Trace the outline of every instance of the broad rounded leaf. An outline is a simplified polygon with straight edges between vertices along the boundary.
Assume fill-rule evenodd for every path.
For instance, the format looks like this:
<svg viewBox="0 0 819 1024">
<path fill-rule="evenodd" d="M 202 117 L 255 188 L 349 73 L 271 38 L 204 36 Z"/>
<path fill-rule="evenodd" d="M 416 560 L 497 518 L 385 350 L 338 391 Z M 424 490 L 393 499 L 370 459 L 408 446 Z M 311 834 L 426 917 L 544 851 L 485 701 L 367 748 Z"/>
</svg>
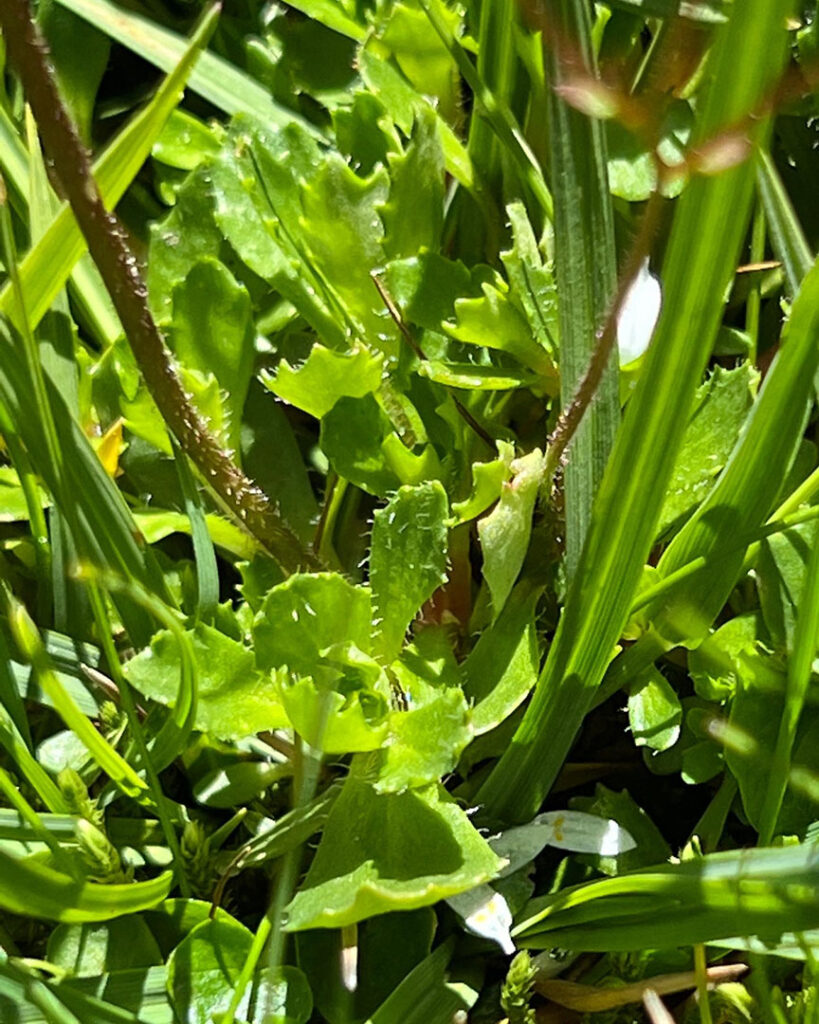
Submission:
<svg viewBox="0 0 819 1024">
<path fill-rule="evenodd" d="M 195 728 L 222 739 L 239 739 L 258 732 L 287 726 L 287 719 L 279 702 L 272 681 L 255 668 L 254 655 L 249 649 L 210 626 L 199 623 L 190 634 L 199 667 L 199 683 Z M 168 631 L 162 631 L 154 637 L 151 645 L 125 665 L 126 675 L 133 686 L 143 694 L 172 708 L 177 698 L 180 670 L 180 657 L 177 643 Z"/>
<path fill-rule="evenodd" d="M 320 573 L 316 574 L 295 574 L 286 581 L 269 591 L 254 621 L 253 632 L 257 665 L 263 669 L 287 667 L 292 671 L 310 675 L 319 661 L 322 651 L 340 643 L 349 642 L 365 653 L 369 652 L 371 644 L 371 602 L 368 590 L 351 584 L 338 574 Z"/>
<path fill-rule="evenodd" d="M 319 847 L 304 884 L 288 907 L 288 930 L 322 927 L 342 927 L 380 913 L 429 905 L 475 886 L 495 876 L 503 864 L 470 822 L 466 815 L 438 784 L 400 794 L 378 794 L 370 783 L 351 773 L 329 817 Z"/>
</svg>

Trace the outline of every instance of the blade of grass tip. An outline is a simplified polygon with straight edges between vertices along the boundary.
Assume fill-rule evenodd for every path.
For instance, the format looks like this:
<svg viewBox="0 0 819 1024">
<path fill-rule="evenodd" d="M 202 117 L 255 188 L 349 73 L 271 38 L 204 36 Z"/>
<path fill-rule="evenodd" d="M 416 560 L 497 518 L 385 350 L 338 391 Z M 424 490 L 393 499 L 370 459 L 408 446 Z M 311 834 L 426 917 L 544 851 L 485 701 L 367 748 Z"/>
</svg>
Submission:
<svg viewBox="0 0 819 1024">
<path fill-rule="evenodd" d="M 203 501 L 190 467 L 187 457 L 182 451 L 174 438 L 171 438 L 176 470 L 182 491 L 185 509 L 190 523 L 192 541 L 197 577 L 197 618 L 203 621 L 210 621 L 215 613 L 219 598 L 219 581 L 218 568 L 214 546 L 207 525 Z"/>
<path fill-rule="evenodd" d="M 815 543 L 811 552 L 803 591 L 798 607 L 794 633 L 793 649 L 788 659 L 784 708 L 780 721 L 773 759 L 767 777 L 767 786 L 760 819 L 759 838 L 761 845 L 769 845 L 774 836 L 777 821 L 787 786 L 796 734 L 810 681 L 819 635 L 819 544 Z"/>
<path fill-rule="evenodd" d="M 296 112 L 273 101 L 270 91 L 253 78 L 214 53 L 204 52 L 190 76 L 189 85 L 192 90 L 229 115 L 242 112 L 256 116 L 263 124 L 284 126 L 295 122 L 316 139 L 324 138 L 318 128 Z M 60 4 L 141 57 L 167 73 L 172 72 L 184 55 L 188 44 L 184 38 L 138 14 L 124 9 L 106 0 L 55 0 Z"/>
<path fill-rule="evenodd" d="M 173 858 L 173 862 L 179 883 L 181 895 L 186 898 L 192 894 L 178 838 L 169 814 L 167 804 L 153 758 L 149 751 L 129 682 L 124 676 L 118 654 L 113 642 L 113 628 L 101 591 L 94 581 L 88 580 L 88 589 L 91 608 L 101 640 L 101 644 L 112 679 L 117 686 L 133 739 L 139 752 L 153 798 L 164 837 Z"/>
<path fill-rule="evenodd" d="M 773 250 L 784 265 L 789 292 L 792 298 L 798 293 L 801 283 L 813 264 L 814 259 L 802 228 L 771 156 L 767 150 L 760 150 L 757 159 L 757 186 L 769 226 Z"/>
<path fill-rule="evenodd" d="M 551 180 L 554 197 L 555 269 L 559 301 L 561 402 L 568 407 L 592 357 L 598 333 L 615 290 L 617 270 L 612 206 L 607 171 L 607 149 L 602 123 L 572 108 L 557 92 L 579 60 L 589 73 L 594 73 L 590 36 L 591 28 L 588 6 L 578 0 L 547 0 L 543 8 L 548 33 L 545 55 L 548 82 L 548 141 L 551 154 Z M 566 571 L 569 582 L 574 576 L 591 517 L 591 509 L 613 446 L 620 419 L 618 359 L 612 351 L 595 396 L 569 446 L 564 474 L 566 521 Z"/>
<path fill-rule="evenodd" d="M 747 160 L 716 175 L 693 178 L 679 199 L 663 271 L 665 295 L 662 312 L 635 392 L 630 402 L 593 509 L 592 520 L 558 628 L 531 702 L 518 731 L 476 797 L 491 820 L 524 821 L 532 817 L 556 777 L 604 673 L 624 625 L 642 569 L 652 545 L 657 518 L 694 395 L 716 335 L 726 287 L 734 270 L 749 211 L 753 170 Z M 754 110 L 783 63 L 786 39 L 782 9 L 762 0 L 732 6 L 732 18 L 718 33 L 712 63 L 712 82 L 697 125 L 696 142 L 712 139 Z M 745 53 L 751 63 L 735 61 L 737 52 Z"/>
<path fill-rule="evenodd" d="M 439 0 L 418 0 L 420 4 L 474 95 L 479 111 L 485 118 L 512 159 L 521 177 L 540 207 L 546 219 L 551 221 L 553 216 L 553 200 L 538 163 L 528 146 L 519 125 L 507 105 L 496 97 L 479 74 L 475 66 L 461 44 L 453 35 L 439 9 Z"/>
</svg>

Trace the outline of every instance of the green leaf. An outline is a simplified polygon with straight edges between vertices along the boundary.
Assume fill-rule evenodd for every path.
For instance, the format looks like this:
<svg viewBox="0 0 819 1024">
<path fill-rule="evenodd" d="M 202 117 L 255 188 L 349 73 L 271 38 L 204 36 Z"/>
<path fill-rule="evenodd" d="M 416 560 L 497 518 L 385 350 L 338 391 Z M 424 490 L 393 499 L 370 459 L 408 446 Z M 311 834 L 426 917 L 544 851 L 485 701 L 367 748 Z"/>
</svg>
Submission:
<svg viewBox="0 0 819 1024">
<path fill-rule="evenodd" d="M 474 295 L 476 290 L 470 271 L 462 262 L 448 259 L 437 253 L 425 252 L 406 259 L 391 261 L 386 268 L 386 279 L 390 292 L 398 304 L 406 319 L 411 323 L 431 331 L 441 332 L 442 321 L 453 318 L 455 300 L 466 295 Z"/>
<path fill-rule="evenodd" d="M 467 522 L 479 515 L 500 498 L 503 485 L 512 474 L 511 465 L 514 459 L 514 446 L 504 441 L 497 441 L 499 455 L 497 459 L 487 462 L 477 462 L 472 464 L 472 487 L 469 497 L 459 502 L 452 502 L 452 512 L 462 522 Z"/>
<path fill-rule="evenodd" d="M 420 93 L 415 91 L 397 69 L 370 49 L 363 47 L 358 52 L 359 71 L 368 88 L 382 103 L 395 123 L 409 136 L 417 110 L 424 106 L 435 107 Z M 439 129 L 447 172 L 466 188 L 471 190 L 475 188 L 474 172 L 469 155 L 457 135 L 439 114 Z"/>
<path fill-rule="evenodd" d="M 452 123 L 456 120 L 459 102 L 454 64 L 440 38 L 420 7 L 401 1 L 390 8 L 388 19 L 380 34 L 379 41 L 390 50 L 401 70 L 420 95 L 436 97 L 436 105 L 445 120 Z M 457 10 L 444 10 L 443 15 L 451 31 L 457 31 L 460 18 Z"/>
<path fill-rule="evenodd" d="M 108 62 L 111 42 L 96 28 L 60 7 L 57 0 L 47 0 L 38 6 L 38 20 L 46 38 L 56 71 L 61 93 L 86 143 L 91 140 L 91 123 L 97 91 Z"/>
<path fill-rule="evenodd" d="M 292 726 L 314 749 L 330 754 L 337 754 L 377 750 L 383 745 L 388 731 L 388 687 L 378 665 L 350 644 L 347 650 L 334 651 L 331 647 L 322 660 L 325 665 L 314 670 L 315 678 L 291 676 L 282 671 L 277 672 L 277 689 Z"/>
<path fill-rule="evenodd" d="M 448 504 L 446 494 L 440 483 L 435 481 L 412 487 L 401 487 L 384 508 L 377 510 L 374 516 L 370 560 L 370 585 L 372 589 L 374 621 L 376 628 L 375 650 L 384 661 L 390 662 L 400 651 L 408 626 L 420 608 L 446 580 Z"/>
<path fill-rule="evenodd" d="M 324 652 L 335 645 L 348 642 L 366 654 L 371 650 L 371 604 L 369 590 L 354 586 L 338 574 L 323 573 L 319 574 L 295 574 L 268 593 L 254 621 L 253 630 L 256 664 L 264 670 L 287 667 L 294 672 L 310 675 L 318 664 Z"/>
<path fill-rule="evenodd" d="M 438 247 L 443 224 L 444 202 L 444 161 L 438 134 L 436 115 L 430 107 L 422 107 L 418 110 L 411 140 L 403 154 L 391 154 L 389 158 L 390 187 L 389 198 L 380 209 L 384 228 L 384 252 L 389 259 L 414 256 L 424 248 L 433 250 Z"/>
<path fill-rule="evenodd" d="M 217 159 L 200 171 L 200 176 L 212 181 L 216 223 L 241 260 L 294 306 L 329 346 L 342 348 L 346 343 L 344 312 L 313 265 L 302 231 L 301 183 L 313 179 L 322 163 L 322 153 L 312 136 L 295 124 L 271 131 L 244 117 L 236 117 Z"/>
<path fill-rule="evenodd" d="M 430 905 L 493 877 L 502 865 L 462 811 L 440 786 L 435 785 L 398 794 L 379 795 L 359 771 L 350 774 L 327 822 L 322 839 L 304 883 L 288 907 L 288 931 L 320 927 L 342 927 L 381 913 Z"/>
<path fill-rule="evenodd" d="M 658 530 L 660 536 L 695 508 L 702 500 L 727 461 L 753 402 L 759 377 L 757 372 L 748 362 L 733 370 L 716 367 L 709 379 L 697 390 L 692 411 L 663 504 Z"/>
<path fill-rule="evenodd" d="M 249 955 L 254 936 L 248 929 L 233 919 L 216 918 L 197 925 L 174 949 L 168 961 L 167 989 L 180 1024 L 210 1024 L 216 1014 L 227 1009 L 234 986 Z M 244 1016 L 248 1010 L 246 1005 L 239 1012 Z"/>
<path fill-rule="evenodd" d="M 733 695 L 741 680 L 746 679 L 753 687 L 775 692 L 784 692 L 785 677 L 782 667 L 765 649 L 760 640 L 763 628 L 757 613 L 750 613 L 732 618 L 709 636 L 694 650 L 690 651 L 688 657 L 688 669 L 698 695 L 706 700 L 723 702 Z"/>
<path fill-rule="evenodd" d="M 103 884 L 72 877 L 45 865 L 34 858 L 16 859 L 0 849 L 0 906 L 12 913 L 43 919 L 73 923 L 104 921 L 145 910 L 161 902 L 169 894 L 173 879 L 173 872 L 167 871 L 151 880 L 129 884 Z"/>
<path fill-rule="evenodd" d="M 511 593 L 498 617 L 481 635 L 463 665 L 465 679 L 464 692 L 474 703 L 472 711 L 472 725 L 476 735 L 487 732 L 504 720 L 520 705 L 536 683 L 539 667 L 539 655 L 535 617 L 535 610 L 541 590 L 523 582 Z"/>
<path fill-rule="evenodd" d="M 685 148 L 689 140 L 693 121 L 692 109 L 688 102 L 677 100 L 668 105 L 660 131 L 661 135 L 655 155 L 646 148 L 643 141 L 614 119 L 605 123 L 608 154 L 608 174 L 612 194 L 630 202 L 646 201 L 658 186 L 656 154 L 670 169 L 684 164 Z M 670 198 L 679 194 L 684 186 L 686 175 L 682 166 L 683 173 L 670 176 L 663 189 L 663 195 Z"/>
<path fill-rule="evenodd" d="M 761 609 L 765 624 L 776 647 L 784 651 L 792 651 L 798 606 L 803 597 L 809 557 L 818 537 L 816 523 L 806 523 L 768 537 L 761 542 L 756 568 L 756 576 Z"/>
<path fill-rule="evenodd" d="M 478 365 L 471 363 L 450 363 L 437 360 L 428 360 L 420 364 L 418 368 L 419 375 L 445 386 L 469 390 L 498 391 L 515 389 L 534 384 L 536 380 L 530 373 L 516 369 L 499 368 L 489 365 Z"/>
<path fill-rule="evenodd" d="M 513 248 L 500 254 L 509 279 L 511 296 L 518 302 L 525 314 L 532 334 L 554 360 L 558 356 L 559 326 L 557 310 L 557 294 L 552 267 L 544 262 L 523 203 L 515 202 L 506 207 L 512 231 Z"/>
<path fill-rule="evenodd" d="M 502 485 L 500 499 L 494 510 L 479 522 L 478 531 L 483 557 L 483 573 L 491 594 L 494 616 L 499 615 L 520 572 L 529 544 L 534 507 L 544 470 L 544 457 L 538 448 L 527 455 L 511 463 L 512 479 Z"/>
<path fill-rule="evenodd" d="M 175 204 L 164 220 L 151 223 L 149 254 L 146 277 L 152 311 L 159 324 L 170 324 L 173 314 L 172 300 L 175 288 L 183 283 L 192 267 L 203 258 L 217 259 L 222 245 L 222 236 L 214 220 L 214 198 L 211 173 L 207 163 L 188 176 L 178 191 Z"/>
<path fill-rule="evenodd" d="M 188 633 L 199 667 L 199 682 L 194 727 L 223 739 L 240 739 L 264 730 L 279 728 L 286 725 L 287 721 L 271 680 L 255 668 L 253 651 L 206 624 L 199 623 Z M 149 646 L 124 666 L 129 681 L 139 692 L 169 707 L 174 707 L 178 698 L 180 671 L 180 648 L 169 631 L 163 630 L 156 635 Z"/>
<path fill-rule="evenodd" d="M 671 685 L 657 669 L 652 667 L 636 677 L 630 688 L 628 703 L 629 726 L 637 746 L 647 746 L 653 750 L 662 751 L 674 745 L 679 737 L 682 718 L 682 709 L 679 699 Z"/>
<path fill-rule="evenodd" d="M 224 395 L 224 405 L 229 426 L 228 433 L 232 447 L 237 449 L 243 408 L 252 374 L 255 354 L 250 298 L 246 289 L 237 283 L 226 267 L 214 258 L 197 261 L 189 271 L 185 279 L 174 288 L 172 295 L 172 317 L 170 339 L 173 350 L 186 368 L 213 375 Z"/>
<path fill-rule="evenodd" d="M 75 977 L 89 977 L 114 971 L 159 964 L 163 962 L 157 942 L 143 917 L 131 915 L 100 924 L 61 924 L 49 936 L 47 952 L 48 960 Z"/>
<path fill-rule="evenodd" d="M 445 633 L 427 628 L 402 653 L 400 660 L 393 663 L 390 672 L 400 687 L 404 709 L 393 711 L 390 717 L 390 737 L 383 751 L 383 757 L 375 787 L 379 793 L 396 792 L 430 783 L 454 770 L 461 753 L 473 737 L 466 699 L 460 684 L 460 674 Z"/>
<path fill-rule="evenodd" d="M 481 286 L 482 296 L 478 298 L 459 298 L 454 303 L 455 322 L 445 321 L 442 326 L 448 335 L 462 342 L 505 352 L 513 357 L 524 366 L 542 376 L 547 377 L 554 375 L 553 365 L 548 353 L 532 336 L 531 329 L 526 319 L 500 287 L 505 287 L 499 280 L 500 288 L 486 282 Z"/>
<path fill-rule="evenodd" d="M 306 361 L 295 369 L 284 359 L 280 363 L 274 376 L 263 376 L 263 383 L 280 398 L 319 419 L 326 415 L 341 397 L 360 398 L 377 391 L 380 386 L 383 369 L 383 357 L 369 351 L 364 345 L 356 344 L 347 352 L 332 351 L 317 343 L 312 348 Z"/>
<path fill-rule="evenodd" d="M 172 113 L 158 137 L 152 149 L 153 158 L 163 164 L 181 170 L 193 170 L 209 156 L 215 156 L 219 149 L 219 132 L 184 110 L 176 109 Z"/>
<path fill-rule="evenodd" d="M 386 457 L 382 445 L 392 432 L 392 424 L 372 394 L 359 398 L 341 397 L 321 421 L 320 446 L 335 471 L 341 477 L 372 494 L 384 497 L 400 485 L 400 478 Z"/>
<path fill-rule="evenodd" d="M 399 1019 L 403 1024 L 450 1024 L 460 1014 L 467 1013 L 477 1000 L 479 992 L 467 982 L 460 982 L 446 969 L 452 954 L 453 940 L 449 939 L 440 945 L 421 963 L 415 967 L 369 1019 L 367 1024 L 391 1024 Z"/>
<path fill-rule="evenodd" d="M 384 264 L 384 251 L 381 245 L 385 234 L 379 211 L 388 197 L 389 181 L 385 170 L 379 167 L 366 179 L 359 178 L 339 155 L 331 152 L 327 154 L 314 175 L 301 188 L 303 215 L 301 230 L 313 267 L 338 297 L 353 330 L 360 333 L 372 348 L 394 356 L 397 351 L 396 328 L 382 311 L 380 299 L 371 279 L 371 272 Z"/>
</svg>

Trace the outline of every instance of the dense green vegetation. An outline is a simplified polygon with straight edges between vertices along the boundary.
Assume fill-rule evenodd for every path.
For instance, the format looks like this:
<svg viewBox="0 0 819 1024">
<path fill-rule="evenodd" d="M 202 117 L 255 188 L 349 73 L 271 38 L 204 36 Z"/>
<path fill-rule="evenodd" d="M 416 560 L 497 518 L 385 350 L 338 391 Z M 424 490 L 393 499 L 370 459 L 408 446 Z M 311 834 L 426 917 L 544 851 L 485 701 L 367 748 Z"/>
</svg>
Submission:
<svg viewBox="0 0 819 1024">
<path fill-rule="evenodd" d="M 0 1021 L 10 1024 L 441 1024 L 811 1022 L 819 1021 L 819 710 L 816 675 L 819 634 L 819 455 L 813 435 L 819 352 L 816 5 L 775 0 L 462 0 L 226 0 L 222 9 L 187 0 L 38 0 L 35 32 L 28 0 L 1 0 L 0 168 Z"/>
</svg>

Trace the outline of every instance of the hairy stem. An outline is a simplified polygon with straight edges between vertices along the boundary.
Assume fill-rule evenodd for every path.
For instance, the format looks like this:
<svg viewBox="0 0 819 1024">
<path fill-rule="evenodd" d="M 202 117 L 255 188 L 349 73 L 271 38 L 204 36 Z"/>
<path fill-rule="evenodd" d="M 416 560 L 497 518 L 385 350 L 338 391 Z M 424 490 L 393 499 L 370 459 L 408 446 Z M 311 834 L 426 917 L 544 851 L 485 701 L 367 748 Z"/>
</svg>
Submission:
<svg viewBox="0 0 819 1024">
<path fill-rule="evenodd" d="M 318 567 L 318 558 L 304 548 L 269 497 L 241 471 L 191 403 L 177 373 L 171 355 L 149 310 L 146 286 L 123 229 L 114 213 L 106 209 L 91 170 L 90 154 L 79 137 L 59 94 L 45 42 L 32 16 L 29 0 L 4 0 L 0 6 L 0 23 L 10 56 L 18 72 L 35 117 L 43 143 L 115 307 L 144 380 L 167 425 L 225 510 L 262 544 L 286 572 Z"/>
</svg>

